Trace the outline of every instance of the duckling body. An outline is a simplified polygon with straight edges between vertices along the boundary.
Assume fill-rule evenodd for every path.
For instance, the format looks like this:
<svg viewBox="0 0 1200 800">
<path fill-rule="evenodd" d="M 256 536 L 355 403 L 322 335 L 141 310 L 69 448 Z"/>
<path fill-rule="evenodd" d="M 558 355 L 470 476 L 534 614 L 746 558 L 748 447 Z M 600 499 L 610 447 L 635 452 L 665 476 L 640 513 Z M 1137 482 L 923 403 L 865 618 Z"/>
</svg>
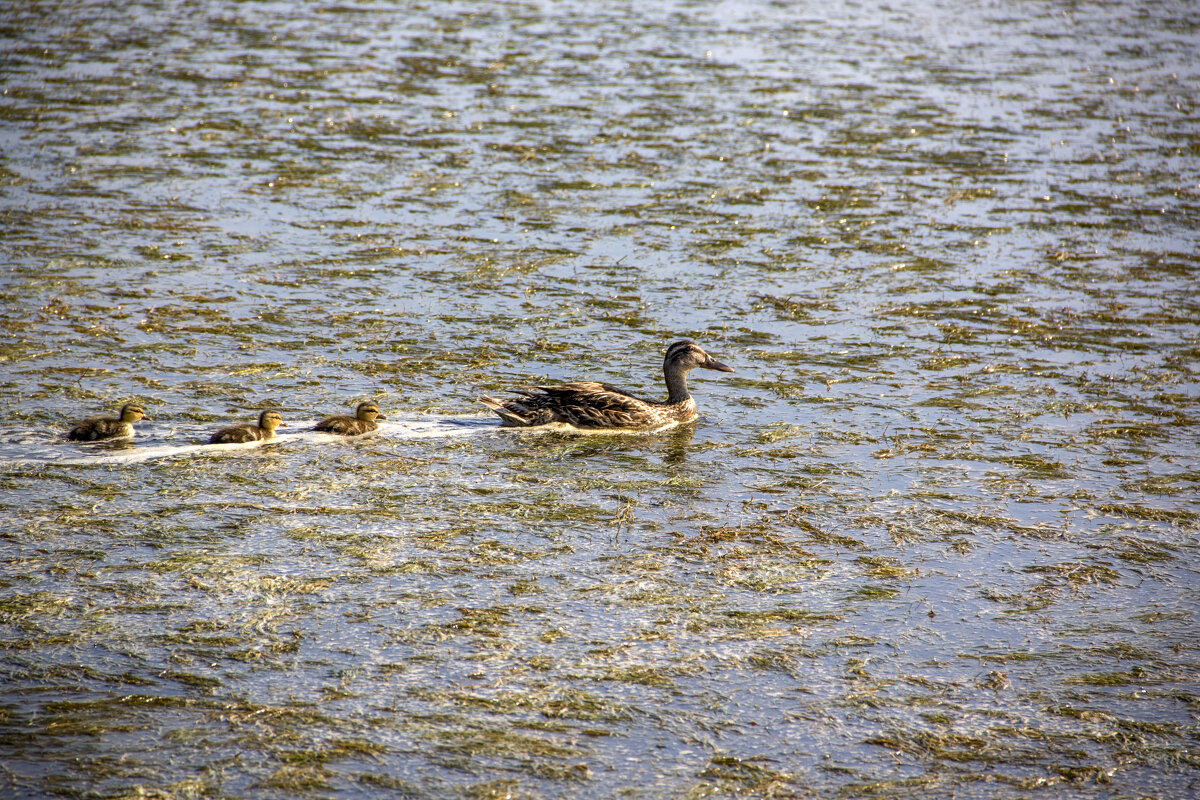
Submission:
<svg viewBox="0 0 1200 800">
<path fill-rule="evenodd" d="M 378 426 L 375 420 L 386 420 L 386 417 L 381 415 L 377 403 L 367 401 L 359 404 L 353 417 L 346 415 L 332 415 L 321 420 L 312 430 L 316 431 L 347 436 L 356 436 L 376 430 Z"/>
<path fill-rule="evenodd" d="M 686 373 L 696 367 L 728 372 L 734 370 L 710 357 L 691 340 L 682 340 L 669 345 L 664 361 L 664 375 L 668 390 L 667 401 L 644 400 L 616 387 L 596 382 L 576 382 L 518 390 L 519 398 L 503 400 L 484 395 L 480 401 L 499 415 L 504 426 L 532 427 L 564 423 L 576 428 L 588 430 L 611 429 L 651 429 L 670 424 L 689 422 L 697 418 L 696 405 L 687 388 Z"/>
<path fill-rule="evenodd" d="M 103 415 L 92 416 L 74 424 L 66 436 L 73 441 L 93 441 L 132 436 L 134 432 L 133 423 L 145 419 L 149 420 L 140 404 L 130 403 L 122 407 L 119 416 Z"/>
<path fill-rule="evenodd" d="M 228 426 L 220 429 L 213 434 L 208 441 L 209 444 L 245 443 L 262 440 L 267 440 L 275 438 L 275 428 L 284 426 L 280 413 L 271 409 L 261 412 L 257 425 L 251 424 L 243 424 Z"/>
</svg>

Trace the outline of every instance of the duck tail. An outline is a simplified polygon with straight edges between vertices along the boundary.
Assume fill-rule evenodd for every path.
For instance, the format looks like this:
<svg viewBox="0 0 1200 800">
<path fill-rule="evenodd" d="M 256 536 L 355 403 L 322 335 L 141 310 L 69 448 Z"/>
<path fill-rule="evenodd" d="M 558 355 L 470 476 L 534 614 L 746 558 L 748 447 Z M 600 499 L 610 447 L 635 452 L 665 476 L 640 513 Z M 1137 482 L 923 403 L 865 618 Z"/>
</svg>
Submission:
<svg viewBox="0 0 1200 800">
<path fill-rule="evenodd" d="M 511 410 L 500 400 L 490 396 L 485 395 L 479 397 L 479 401 L 492 410 L 502 418 L 503 422 L 507 425 L 524 427 L 529 425 L 528 421 L 519 416 Z"/>
</svg>

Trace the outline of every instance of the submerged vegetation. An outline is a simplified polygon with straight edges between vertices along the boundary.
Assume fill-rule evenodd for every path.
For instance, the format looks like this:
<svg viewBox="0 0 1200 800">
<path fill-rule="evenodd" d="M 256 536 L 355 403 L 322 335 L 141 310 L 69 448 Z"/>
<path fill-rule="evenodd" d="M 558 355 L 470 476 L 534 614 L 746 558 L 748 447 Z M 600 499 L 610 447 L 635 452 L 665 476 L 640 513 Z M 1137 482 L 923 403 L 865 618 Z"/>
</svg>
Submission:
<svg viewBox="0 0 1200 800">
<path fill-rule="evenodd" d="M 35 0 L 0 21 L 5 56 L 0 367 L 6 421 L 0 427 L 0 783 L 5 797 L 404 797 L 409 798 L 1190 797 L 1200 779 L 1195 588 L 1200 528 L 1200 199 L 1194 16 L 1177 6 L 969 7 L 952 20 L 937 6 L 817 8 L 796 3 L 596 9 L 590 3 L 277 7 L 268 29 L 250 3 L 113 7 L 93 20 Z M 635 437 L 499 431 L 476 397 L 559 380 L 592 379 L 656 397 L 663 344 L 688 336 L 737 370 L 692 378 L 703 416 L 698 422 Z M 83 445 L 61 441 L 69 421 L 135 400 L 147 408 L 134 439 Z M 201 446 L 214 429 L 277 407 L 289 426 L 273 444 L 218 450 Z M 340 442 L 304 432 L 322 416 L 368 398 L 389 418 L 376 432 Z"/>
</svg>

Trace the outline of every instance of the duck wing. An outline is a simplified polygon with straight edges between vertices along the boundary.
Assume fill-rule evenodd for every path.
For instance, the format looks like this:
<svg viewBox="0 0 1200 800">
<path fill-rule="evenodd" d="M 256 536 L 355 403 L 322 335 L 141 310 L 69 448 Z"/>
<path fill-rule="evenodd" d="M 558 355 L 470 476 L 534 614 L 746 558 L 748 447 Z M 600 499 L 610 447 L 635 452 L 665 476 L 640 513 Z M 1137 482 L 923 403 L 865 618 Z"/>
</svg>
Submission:
<svg viewBox="0 0 1200 800">
<path fill-rule="evenodd" d="M 655 423 L 657 415 L 655 406 L 615 386 L 593 382 L 573 382 L 551 386 L 541 386 L 523 393 L 528 399 L 520 402 L 526 405 L 534 405 L 546 415 L 551 415 L 553 422 L 564 422 L 578 428 L 588 429 L 638 427 Z"/>
<path fill-rule="evenodd" d="M 359 427 L 357 418 L 342 415 L 334 415 L 326 418 L 317 423 L 312 430 L 316 431 L 341 435 L 356 435 L 365 431 Z"/>
<path fill-rule="evenodd" d="M 249 424 L 241 424 L 220 429 L 210 437 L 208 444 L 224 444 L 253 442 L 264 438 L 262 430 L 257 426 Z"/>
<path fill-rule="evenodd" d="M 93 441 L 120 436 L 128 433 L 125 423 L 115 417 L 103 416 L 94 416 L 83 420 L 75 425 L 67 434 L 68 440 L 81 441 Z"/>
</svg>

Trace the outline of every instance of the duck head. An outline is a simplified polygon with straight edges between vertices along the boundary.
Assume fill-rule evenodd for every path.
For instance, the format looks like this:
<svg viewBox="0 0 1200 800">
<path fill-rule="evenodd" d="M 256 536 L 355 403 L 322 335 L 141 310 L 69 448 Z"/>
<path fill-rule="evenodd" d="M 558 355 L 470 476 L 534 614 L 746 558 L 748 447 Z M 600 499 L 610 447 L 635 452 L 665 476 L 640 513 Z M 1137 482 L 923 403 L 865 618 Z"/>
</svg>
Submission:
<svg viewBox="0 0 1200 800">
<path fill-rule="evenodd" d="M 664 370 L 671 372 L 677 370 L 686 371 L 696 367 L 726 372 L 734 372 L 732 368 L 710 357 L 701 347 L 691 340 L 681 340 L 670 345 L 667 350 L 664 362 Z"/>
</svg>

